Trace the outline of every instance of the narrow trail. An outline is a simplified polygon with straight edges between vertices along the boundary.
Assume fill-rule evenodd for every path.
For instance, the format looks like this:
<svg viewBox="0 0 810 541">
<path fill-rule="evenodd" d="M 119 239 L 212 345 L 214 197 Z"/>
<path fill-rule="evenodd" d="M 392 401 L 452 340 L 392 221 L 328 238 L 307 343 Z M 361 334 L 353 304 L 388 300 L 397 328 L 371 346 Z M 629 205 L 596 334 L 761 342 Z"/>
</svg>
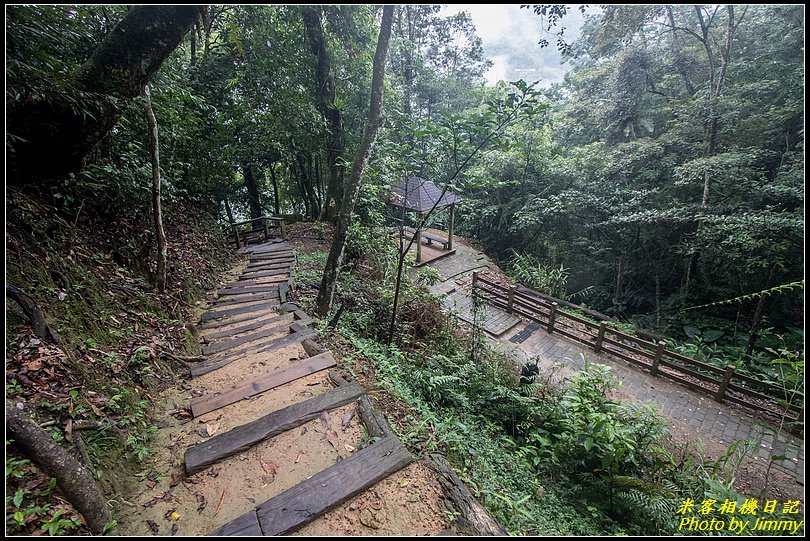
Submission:
<svg viewBox="0 0 810 541">
<path fill-rule="evenodd" d="M 291 245 L 277 239 L 243 250 L 250 258 L 238 277 L 217 292 L 217 300 L 201 317 L 197 329 L 204 344 L 204 361 L 190 365 L 191 379 L 163 395 L 155 410 L 171 413 L 152 440 L 155 453 L 143 475 L 142 490 L 124 502 L 128 511 L 121 521 L 121 533 L 128 535 L 276 535 L 294 532 L 311 535 L 430 534 L 447 527 L 436 495 L 438 485 L 397 438 L 360 384 L 347 382 L 334 370 L 335 358 L 315 341 L 309 317 L 287 299 L 295 277 L 295 252 Z M 326 511 L 337 507 L 330 518 Z"/>
<path fill-rule="evenodd" d="M 755 457 L 764 468 L 771 455 L 785 455 L 786 460 L 774 462 L 773 468 L 781 472 L 800 485 L 804 484 L 804 442 L 785 432 L 777 435 L 775 429 L 738 410 L 719 403 L 663 378 L 657 378 L 637 369 L 625 361 L 605 354 L 597 354 L 557 334 L 549 334 L 535 323 L 521 321 L 518 317 L 488 305 L 485 313 L 479 320 L 491 338 L 523 360 L 538 358 L 542 376 L 558 381 L 584 367 L 583 357 L 612 367 L 621 384 L 613 395 L 622 400 L 651 400 L 658 404 L 671 429 L 685 440 L 700 440 L 724 452 L 735 440 L 752 439 L 760 441 Z M 471 322 L 469 293 L 460 285 L 476 270 L 501 270 L 482 253 L 467 245 L 460 239 L 455 243 L 456 253 L 452 256 L 430 263 L 444 278 L 430 288 L 434 294 L 445 295 L 445 308 L 458 314 L 460 318 Z"/>
</svg>

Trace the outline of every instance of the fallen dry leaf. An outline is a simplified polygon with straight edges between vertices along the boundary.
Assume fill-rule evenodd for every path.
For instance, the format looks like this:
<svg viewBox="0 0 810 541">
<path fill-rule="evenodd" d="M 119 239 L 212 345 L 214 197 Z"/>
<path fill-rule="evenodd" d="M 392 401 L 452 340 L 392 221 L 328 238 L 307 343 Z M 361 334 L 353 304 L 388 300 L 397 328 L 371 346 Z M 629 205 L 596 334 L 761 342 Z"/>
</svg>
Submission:
<svg viewBox="0 0 810 541">
<path fill-rule="evenodd" d="M 331 427 L 326 429 L 325 437 L 329 443 L 333 446 L 336 451 L 339 451 L 339 440 L 338 435 Z"/>
<path fill-rule="evenodd" d="M 183 475 L 179 473 L 176 473 L 171 475 L 170 487 L 173 487 L 177 485 L 182 481 L 183 481 Z"/>
<path fill-rule="evenodd" d="M 41 369 L 43 365 L 43 363 L 39 360 L 34 360 L 27 363 L 26 364 L 27 369 L 30 371 L 36 371 Z"/>
<path fill-rule="evenodd" d="M 214 435 L 218 429 L 220 425 L 220 423 L 207 423 L 206 426 L 206 433 L 207 433 L 209 437 Z"/>
<path fill-rule="evenodd" d="M 155 522 L 151 520 L 146 520 L 147 524 L 150 529 L 154 534 L 158 534 L 159 530 L 159 525 Z"/>
<path fill-rule="evenodd" d="M 269 460 L 262 458 L 260 458 L 261 467 L 268 475 L 275 476 L 277 473 L 277 467 L 275 463 Z"/>
<path fill-rule="evenodd" d="M 349 451 L 350 453 L 355 451 L 355 449 L 352 445 L 346 444 L 344 444 L 344 447 L 348 453 Z"/>
<path fill-rule="evenodd" d="M 345 414 L 342 420 L 342 428 L 344 432 L 347 429 L 351 426 L 351 422 L 356 413 L 355 408 L 352 408 Z"/>
<path fill-rule="evenodd" d="M 207 501 L 205 497 L 204 496 L 200 494 L 196 494 L 196 499 L 199 505 L 198 505 L 197 509 L 198 513 L 200 513 L 204 510 L 207 505 Z"/>
</svg>

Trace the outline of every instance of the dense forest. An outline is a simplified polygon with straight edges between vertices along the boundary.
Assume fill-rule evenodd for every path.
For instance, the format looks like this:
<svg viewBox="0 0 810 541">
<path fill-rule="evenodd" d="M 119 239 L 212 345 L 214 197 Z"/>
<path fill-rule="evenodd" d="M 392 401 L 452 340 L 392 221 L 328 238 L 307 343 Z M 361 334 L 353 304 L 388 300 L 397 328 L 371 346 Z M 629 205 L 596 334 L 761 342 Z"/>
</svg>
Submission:
<svg viewBox="0 0 810 541">
<path fill-rule="evenodd" d="M 399 292 L 403 257 L 391 256 L 377 232 L 401 219 L 387 204 L 391 186 L 408 176 L 423 177 L 462 197 L 455 232 L 476 244 L 521 283 L 670 341 L 683 354 L 720 367 L 732 364 L 745 374 L 775 380 L 774 358 L 804 359 L 804 6 L 624 5 L 585 8 L 586 22 L 577 41 L 566 42 L 563 6 L 526 6 L 524 16 L 543 20 L 542 45 L 561 48 L 570 70 L 562 83 L 546 86 L 537 81 L 483 82 L 490 63 L 468 12 L 446 16 L 439 6 L 228 6 L 19 5 L 6 7 L 6 136 L 7 296 L 24 308 L 7 327 L 7 358 L 20 350 L 14 326 L 28 321 L 46 327 L 37 335 L 77 347 L 81 355 L 123 338 L 103 326 L 109 300 L 92 289 L 106 286 L 141 310 L 157 302 L 164 334 L 184 341 L 174 308 L 192 305 L 230 258 L 219 234 L 230 223 L 271 215 L 309 224 L 333 241 L 308 277 L 317 292 L 311 308 L 331 324 L 357 325 L 356 312 L 368 311 L 365 334 L 407 352 L 424 321 L 416 291 Z M 574 533 L 668 532 L 655 518 L 596 507 Z M 517 492 L 493 506 L 513 533 L 549 532 L 523 515 Z M 370 294 L 357 261 L 367 256 L 383 266 L 385 293 Z M 127 269 L 91 282 L 77 273 L 80 265 Z M 540 441 L 518 437 L 514 416 L 526 404 L 516 399 L 511 430 L 514 445 Z M 446 228 L 447 215 L 429 212 L 422 226 Z M 146 301 L 131 291 L 140 283 L 154 292 Z M 144 449 L 146 439 L 136 434 L 129 451 Z M 101 256 L 85 255 L 84 234 Z M 367 301 L 350 301 L 342 292 L 350 289 Z M 610 471 L 611 483 L 631 470 Z M 206 231 L 207 238 L 192 240 L 192 230 Z M 493 414 L 482 426 L 500 425 Z"/>
</svg>

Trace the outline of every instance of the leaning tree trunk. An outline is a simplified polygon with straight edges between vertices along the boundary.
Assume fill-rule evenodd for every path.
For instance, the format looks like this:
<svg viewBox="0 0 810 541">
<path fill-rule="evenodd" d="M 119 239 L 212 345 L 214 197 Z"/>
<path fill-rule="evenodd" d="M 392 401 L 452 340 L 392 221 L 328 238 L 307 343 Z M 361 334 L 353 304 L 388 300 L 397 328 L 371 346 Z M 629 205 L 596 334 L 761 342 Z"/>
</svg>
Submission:
<svg viewBox="0 0 810 541">
<path fill-rule="evenodd" d="M 155 283 L 158 292 L 163 293 L 166 287 L 167 251 L 167 241 L 162 221 L 160 168 L 159 155 L 159 144 L 157 122 L 151 104 L 149 85 L 144 85 L 145 107 L 150 132 L 152 179 L 152 200 L 154 224 L 157 240 L 157 269 Z"/>
<path fill-rule="evenodd" d="M 103 494 L 93 478 L 91 472 L 54 441 L 51 436 L 30 419 L 12 401 L 6 400 L 5 405 L 7 439 L 10 439 L 48 475 L 56 478 L 59 487 L 74 507 L 82 514 L 88 527 L 95 533 L 102 533 L 106 524 L 110 521 L 110 514 Z"/>
<path fill-rule="evenodd" d="M 133 6 L 120 23 L 111 31 L 85 64 L 69 76 L 62 87 L 56 88 L 45 97 L 37 93 L 27 96 L 19 103 L 12 103 L 8 110 L 7 134 L 15 136 L 9 142 L 10 172 L 8 182 L 24 184 L 62 176 L 80 169 L 85 157 L 109 132 L 118 120 L 122 105 L 140 95 L 144 86 L 178 45 L 191 26 L 206 9 L 202 6 L 152 6 Z"/>
<path fill-rule="evenodd" d="M 330 311 L 334 297 L 336 280 L 342 263 L 352 214 L 358 198 L 361 185 L 363 172 L 368 162 L 373 147 L 384 121 L 382 107 L 384 84 L 384 69 L 391 33 L 393 6 L 389 5 L 384 7 L 380 33 L 374 59 L 370 109 L 364 136 L 353 164 L 350 180 L 345 189 L 327 262 L 317 300 L 318 312 L 324 316 Z"/>
</svg>

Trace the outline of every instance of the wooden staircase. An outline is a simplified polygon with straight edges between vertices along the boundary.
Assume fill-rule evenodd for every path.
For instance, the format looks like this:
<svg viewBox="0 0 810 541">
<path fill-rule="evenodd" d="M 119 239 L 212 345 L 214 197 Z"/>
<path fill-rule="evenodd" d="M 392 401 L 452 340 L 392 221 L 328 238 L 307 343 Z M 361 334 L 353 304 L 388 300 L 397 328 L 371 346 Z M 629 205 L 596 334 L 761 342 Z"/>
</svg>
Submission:
<svg viewBox="0 0 810 541">
<path fill-rule="evenodd" d="M 355 408 L 344 415 L 344 422 L 356 416 L 366 435 L 361 446 L 343 445 L 351 453 L 345 458 L 336 453 L 336 462 L 260 503 L 247 494 L 240 494 L 246 503 L 241 513 L 235 516 L 238 506 L 220 515 L 221 525 L 209 535 L 278 535 L 292 532 L 412 462 L 413 456 L 398 440 L 374 406 L 361 385 L 347 382 L 334 372 L 329 374 L 329 389 L 321 373 L 335 366 L 335 358 L 315 341 L 316 333 L 308 327 L 310 319 L 296 304 L 288 302 L 287 296 L 294 284 L 295 256 L 293 248 L 279 239 L 245 249 L 251 259 L 240 277 L 217 292 L 218 298 L 210 309 L 202 314 L 198 328 L 204 341 L 204 361 L 192 365 L 190 408 L 193 416 L 209 426 L 228 412 L 240 411 L 240 418 L 252 419 L 186 448 L 183 459 L 186 476 L 202 475 L 218 464 L 226 466 L 232 457 L 244 457 L 257 445 L 292 431 L 319 418 L 328 437 L 330 413 L 353 403 Z M 289 398 L 274 400 L 274 394 L 286 386 L 304 381 L 315 378 L 301 398 L 289 404 Z M 273 465 L 265 469 L 282 476 Z M 251 486 L 252 479 L 246 479 L 245 487 Z"/>
</svg>

